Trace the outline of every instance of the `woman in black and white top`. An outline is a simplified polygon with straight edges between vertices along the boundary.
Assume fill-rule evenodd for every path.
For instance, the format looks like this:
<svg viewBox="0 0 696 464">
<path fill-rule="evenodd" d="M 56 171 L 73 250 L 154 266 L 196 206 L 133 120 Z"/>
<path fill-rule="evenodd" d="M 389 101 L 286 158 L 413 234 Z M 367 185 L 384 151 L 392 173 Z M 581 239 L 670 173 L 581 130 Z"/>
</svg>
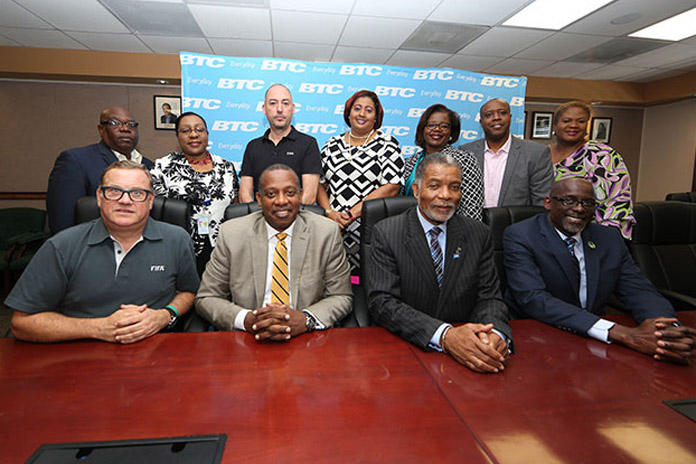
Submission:
<svg viewBox="0 0 696 464">
<path fill-rule="evenodd" d="M 206 122 L 199 114 L 187 112 L 179 116 L 175 123 L 176 134 L 180 147 L 180 151 L 174 151 L 156 161 L 151 171 L 155 194 L 171 198 L 185 199 L 192 206 L 192 217 L 191 232 L 197 261 L 198 273 L 202 274 L 214 246 L 226 207 L 237 200 L 238 192 L 238 179 L 236 171 L 232 163 L 208 152 L 208 134 Z"/>
</svg>

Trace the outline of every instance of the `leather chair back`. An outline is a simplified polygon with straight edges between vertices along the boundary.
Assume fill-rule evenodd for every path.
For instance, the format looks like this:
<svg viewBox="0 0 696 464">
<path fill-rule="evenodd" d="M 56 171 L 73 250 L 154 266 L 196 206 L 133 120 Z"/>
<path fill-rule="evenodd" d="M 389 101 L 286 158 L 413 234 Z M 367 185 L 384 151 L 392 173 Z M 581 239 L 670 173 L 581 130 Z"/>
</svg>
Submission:
<svg viewBox="0 0 696 464">
<path fill-rule="evenodd" d="M 696 204 L 674 201 L 663 202 L 642 202 L 634 204 L 634 215 L 636 219 L 632 241 L 629 246 L 636 262 L 642 271 L 658 289 L 675 304 L 675 309 L 692 309 L 696 298 Z M 680 295 L 691 297 L 691 304 L 686 307 L 680 305 Z"/>
<path fill-rule="evenodd" d="M 169 198 L 161 196 L 155 196 L 150 215 L 153 219 L 168 223 L 182 227 L 190 233 L 191 221 L 191 209 L 189 205 L 185 200 L 179 199 Z M 75 208 L 75 224 L 79 224 L 85 222 L 96 219 L 100 216 L 100 212 L 97 203 L 96 197 L 91 196 L 79 198 Z"/>
<path fill-rule="evenodd" d="M 696 192 L 685 192 L 681 193 L 670 193 L 666 195 L 666 201 L 679 201 L 692 203 L 696 203 Z"/>
<path fill-rule="evenodd" d="M 506 228 L 512 224 L 529 218 L 545 211 L 545 207 L 529 205 L 524 206 L 508 206 L 489 208 L 484 209 L 483 222 L 490 227 L 491 231 L 494 253 L 495 264 L 499 279 L 501 292 L 505 291 L 507 285 L 506 276 L 503 260 L 503 234 Z"/>
</svg>

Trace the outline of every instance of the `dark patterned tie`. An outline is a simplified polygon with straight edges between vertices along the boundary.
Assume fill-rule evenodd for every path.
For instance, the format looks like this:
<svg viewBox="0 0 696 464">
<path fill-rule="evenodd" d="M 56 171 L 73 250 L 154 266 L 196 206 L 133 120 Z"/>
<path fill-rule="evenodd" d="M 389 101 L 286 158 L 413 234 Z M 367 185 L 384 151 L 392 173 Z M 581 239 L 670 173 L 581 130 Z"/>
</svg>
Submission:
<svg viewBox="0 0 696 464">
<path fill-rule="evenodd" d="M 576 239 L 572 238 L 573 237 L 569 237 L 564 239 L 565 242 L 567 246 L 567 248 L 570 254 L 575 268 L 578 272 L 578 277 L 579 275 L 579 263 L 574 251 L 575 245 L 577 243 Z"/>
<path fill-rule="evenodd" d="M 278 233 L 276 236 L 278 240 L 276 244 L 273 260 L 272 280 L 271 289 L 272 290 L 271 301 L 286 305 L 289 304 L 289 290 L 288 275 L 287 252 L 287 248 L 284 241 L 287 236 L 287 233 Z"/>
<path fill-rule="evenodd" d="M 439 286 L 442 285 L 444 269 L 443 271 L 443 254 L 438 238 L 439 234 L 443 231 L 438 227 L 434 227 L 429 231 L 430 239 L 430 249 L 433 260 L 437 281 Z"/>
</svg>

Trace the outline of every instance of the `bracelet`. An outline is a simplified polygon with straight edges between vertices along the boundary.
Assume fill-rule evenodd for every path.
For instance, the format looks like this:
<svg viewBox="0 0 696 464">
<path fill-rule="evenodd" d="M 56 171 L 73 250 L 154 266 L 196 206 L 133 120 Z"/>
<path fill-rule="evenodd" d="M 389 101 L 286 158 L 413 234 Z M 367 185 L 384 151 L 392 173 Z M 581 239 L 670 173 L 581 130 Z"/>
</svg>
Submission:
<svg viewBox="0 0 696 464">
<path fill-rule="evenodd" d="M 176 307 L 172 306 L 174 305 L 168 304 L 170 305 L 166 305 L 165 308 L 169 308 L 175 312 L 177 318 L 178 316 L 179 318 L 179 312 Z"/>
<path fill-rule="evenodd" d="M 446 336 L 448 332 L 451 327 L 446 327 L 443 332 L 441 336 L 440 342 L 440 346 L 442 350 L 443 353 L 448 353 L 448 352 L 445 347 L 445 342 Z"/>
<path fill-rule="evenodd" d="M 326 216 L 328 217 L 329 215 L 333 210 L 332 208 L 326 208 L 325 211 Z"/>
</svg>

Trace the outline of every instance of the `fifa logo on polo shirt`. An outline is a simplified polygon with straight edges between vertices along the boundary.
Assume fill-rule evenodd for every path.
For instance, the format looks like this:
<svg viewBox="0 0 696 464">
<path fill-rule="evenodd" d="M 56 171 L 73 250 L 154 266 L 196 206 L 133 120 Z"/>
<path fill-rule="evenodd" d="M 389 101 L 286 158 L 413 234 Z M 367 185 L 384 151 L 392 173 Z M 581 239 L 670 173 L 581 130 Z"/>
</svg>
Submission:
<svg viewBox="0 0 696 464">
<path fill-rule="evenodd" d="M 152 265 L 150 269 L 151 272 L 164 272 L 165 270 L 165 266 L 163 265 Z"/>
<path fill-rule="evenodd" d="M 285 155 L 290 156 L 294 156 L 295 153 L 293 151 L 289 151 L 285 153 L 287 154 Z"/>
</svg>

